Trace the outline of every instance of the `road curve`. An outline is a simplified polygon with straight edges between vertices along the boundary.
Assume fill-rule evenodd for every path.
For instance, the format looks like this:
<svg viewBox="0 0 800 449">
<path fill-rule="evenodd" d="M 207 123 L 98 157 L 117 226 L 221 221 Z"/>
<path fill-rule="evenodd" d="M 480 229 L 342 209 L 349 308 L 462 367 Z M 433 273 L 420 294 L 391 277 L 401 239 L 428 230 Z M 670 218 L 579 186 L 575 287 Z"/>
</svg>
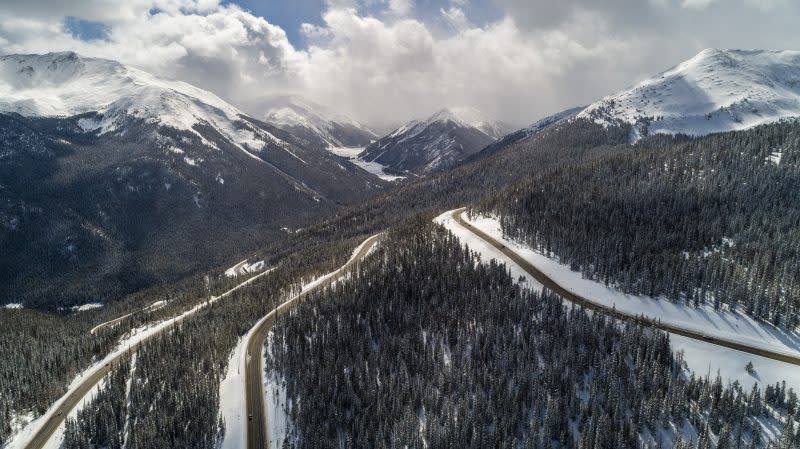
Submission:
<svg viewBox="0 0 800 449">
<path fill-rule="evenodd" d="M 451 217 L 464 228 L 494 247 L 517 264 L 546 288 L 556 293 L 569 301 L 589 309 L 623 321 L 633 321 L 657 328 L 672 333 L 704 342 L 752 354 L 795 365 L 800 365 L 800 355 L 794 355 L 778 351 L 774 351 L 715 336 L 709 333 L 702 333 L 649 318 L 623 312 L 579 295 L 563 287 L 510 248 L 464 220 L 461 215 L 466 208 L 461 208 L 452 212 Z"/>
<path fill-rule="evenodd" d="M 246 362 L 245 389 L 247 424 L 247 449 L 269 449 L 268 429 L 268 418 L 265 412 L 263 381 L 264 370 L 262 353 L 266 336 L 279 314 L 296 304 L 298 300 L 311 293 L 331 285 L 343 273 L 366 256 L 380 238 L 381 233 L 367 238 L 357 249 L 347 263 L 335 271 L 327 275 L 311 287 L 281 304 L 275 309 L 262 318 L 249 333 L 249 339 L 245 342 L 246 348 Z"/>
<path fill-rule="evenodd" d="M 210 299 L 202 302 L 185 312 L 164 322 L 163 328 L 152 334 L 143 338 L 135 344 L 106 361 L 103 365 L 95 368 L 89 367 L 95 370 L 85 378 L 79 385 L 57 401 L 57 406 L 51 414 L 45 418 L 26 445 L 24 449 L 40 449 L 44 446 L 66 417 L 80 402 L 83 397 L 109 372 L 113 366 L 124 357 L 129 356 L 138 349 L 140 344 L 162 333 L 189 316 L 222 298 L 266 275 L 275 269 L 271 268 L 251 277 L 218 296 L 214 296 Z M 115 323 L 132 314 L 128 314 L 100 325 L 100 327 Z M 95 327 L 90 333 L 94 333 L 99 327 Z"/>
</svg>

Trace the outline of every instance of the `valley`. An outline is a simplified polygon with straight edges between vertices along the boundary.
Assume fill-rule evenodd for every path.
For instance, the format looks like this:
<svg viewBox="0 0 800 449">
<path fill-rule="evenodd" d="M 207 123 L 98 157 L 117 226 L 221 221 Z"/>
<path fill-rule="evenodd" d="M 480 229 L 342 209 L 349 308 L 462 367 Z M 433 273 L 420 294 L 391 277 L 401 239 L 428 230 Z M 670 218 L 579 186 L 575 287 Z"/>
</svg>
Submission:
<svg viewBox="0 0 800 449">
<path fill-rule="evenodd" d="M 287 32 L 237 3 L 126 5 L 113 18 L 96 4 L 86 9 L 106 21 L 87 38 L 90 25 L 57 11 L 47 33 L 71 33 L 64 45 L 15 46 L 8 24 L 25 24 L 0 15 L 0 269 L 0 449 L 226 449 L 331 448 L 796 449 L 800 445 L 800 55 L 796 50 L 696 49 L 703 40 L 653 56 L 619 43 L 596 47 L 566 42 L 577 34 L 539 29 L 521 39 L 514 31 L 542 19 L 506 12 L 503 19 L 479 18 L 471 2 L 436 3 L 437 26 L 419 19 L 430 12 L 418 2 L 342 6 L 329 2 Z M 164 40 L 144 60 L 126 46 L 103 51 L 134 15 L 141 20 L 208 20 L 186 57 L 163 29 L 137 27 Z M 552 11 L 587 27 L 605 6 L 578 5 Z M 488 35 L 525 48 L 548 47 L 535 57 L 483 41 Z M 184 22 L 171 28 L 187 34 L 196 25 Z M 625 60 L 608 59 L 604 52 L 625 52 Z M 260 45 L 234 46 L 266 34 Z M 723 8 L 713 2 L 682 9 Z M 468 47 L 473 58 L 452 56 Z M 220 36 L 214 29 L 239 24 Z"/>
</svg>

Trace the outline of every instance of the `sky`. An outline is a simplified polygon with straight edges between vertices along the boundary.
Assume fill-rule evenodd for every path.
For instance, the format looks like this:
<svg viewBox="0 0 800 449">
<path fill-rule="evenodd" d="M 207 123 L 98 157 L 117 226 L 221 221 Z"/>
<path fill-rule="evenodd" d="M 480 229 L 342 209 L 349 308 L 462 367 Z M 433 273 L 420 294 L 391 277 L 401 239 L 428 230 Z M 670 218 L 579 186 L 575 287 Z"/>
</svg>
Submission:
<svg viewBox="0 0 800 449">
<path fill-rule="evenodd" d="M 255 117 L 263 117 L 278 96 L 294 95 L 316 102 L 378 129 L 386 129 L 414 118 L 422 118 L 444 107 L 474 107 L 490 117 L 520 126 L 564 109 L 585 104 L 614 93 L 686 60 L 705 48 L 800 49 L 800 33 L 794 32 L 800 20 L 800 2 L 791 0 L 257 0 L 0 0 L 0 54 L 74 51 L 82 55 L 113 59 L 167 78 L 183 80 L 213 92 Z"/>
</svg>

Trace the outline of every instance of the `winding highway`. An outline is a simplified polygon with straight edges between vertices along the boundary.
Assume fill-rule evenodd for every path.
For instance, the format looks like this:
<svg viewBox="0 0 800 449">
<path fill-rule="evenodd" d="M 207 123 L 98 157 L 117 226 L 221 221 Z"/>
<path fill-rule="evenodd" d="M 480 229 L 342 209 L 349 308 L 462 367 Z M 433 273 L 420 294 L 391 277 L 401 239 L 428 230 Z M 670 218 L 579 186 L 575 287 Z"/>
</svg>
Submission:
<svg viewBox="0 0 800 449">
<path fill-rule="evenodd" d="M 269 449 L 268 432 L 268 419 L 266 415 L 262 358 L 265 338 L 277 317 L 309 294 L 329 286 L 350 268 L 364 258 L 379 241 L 381 233 L 367 238 L 356 250 L 348 262 L 337 270 L 325 276 L 303 291 L 280 305 L 261 319 L 248 334 L 246 345 L 246 359 L 245 392 L 247 420 L 247 449 Z M 576 294 L 555 281 L 512 249 L 464 220 L 461 215 L 466 207 L 451 212 L 452 219 L 465 229 L 495 248 L 518 265 L 543 286 L 571 302 L 622 321 L 636 322 L 685 337 L 787 363 L 800 366 L 800 355 L 771 350 L 662 322 L 656 319 L 635 315 L 609 307 L 590 298 Z M 72 389 L 56 403 L 49 415 L 44 418 L 25 447 L 27 449 L 41 449 L 80 401 L 122 358 L 130 356 L 142 342 L 159 334 L 192 313 L 267 274 L 268 270 L 249 279 L 221 295 L 203 303 L 171 320 L 161 329 L 141 339 L 129 348 L 120 351 L 96 368 L 76 387 Z M 101 325 L 111 325 L 127 317 L 127 315 Z"/>
<path fill-rule="evenodd" d="M 589 309 L 623 321 L 637 322 L 675 334 L 716 345 L 795 365 L 800 365 L 800 355 L 795 355 L 779 351 L 773 351 L 760 347 L 752 346 L 736 341 L 718 337 L 708 333 L 703 333 L 662 322 L 658 320 L 627 313 L 607 306 L 591 299 L 577 294 L 560 285 L 513 250 L 481 230 L 473 226 L 462 218 L 462 212 L 467 208 L 461 208 L 452 212 L 451 216 L 457 223 L 477 237 L 494 247 L 514 262 L 545 287 L 569 301 Z"/>
<path fill-rule="evenodd" d="M 249 338 L 246 342 L 246 357 L 247 361 L 245 379 L 246 411 L 248 419 L 247 424 L 247 449 L 267 449 L 271 446 L 268 437 L 268 418 L 265 407 L 264 380 L 263 353 L 266 336 L 280 313 L 284 312 L 309 294 L 329 286 L 350 268 L 364 258 L 379 241 L 381 233 L 367 238 L 356 250 L 348 262 L 337 270 L 327 275 L 296 296 L 286 301 L 261 319 L 248 334 Z"/>
<path fill-rule="evenodd" d="M 162 333 L 181 321 L 205 307 L 264 276 L 274 270 L 273 268 L 253 276 L 218 296 L 213 296 L 209 299 L 202 302 L 185 312 L 160 324 L 160 328 L 156 331 L 146 335 L 125 349 L 120 349 L 112 353 L 113 357 L 107 356 L 105 361 L 100 365 L 89 368 L 91 371 L 81 383 L 70 390 L 56 402 L 56 406 L 49 410 L 37 427 L 29 441 L 23 446 L 27 449 L 42 449 L 46 444 L 68 415 L 81 401 L 83 397 L 97 385 L 111 370 L 113 366 L 123 358 L 129 356 L 136 351 L 141 343 Z M 99 328 L 115 324 L 133 314 L 131 313 L 106 322 L 92 329 L 90 333 L 94 334 Z M 152 305 L 143 310 L 152 309 Z"/>
</svg>

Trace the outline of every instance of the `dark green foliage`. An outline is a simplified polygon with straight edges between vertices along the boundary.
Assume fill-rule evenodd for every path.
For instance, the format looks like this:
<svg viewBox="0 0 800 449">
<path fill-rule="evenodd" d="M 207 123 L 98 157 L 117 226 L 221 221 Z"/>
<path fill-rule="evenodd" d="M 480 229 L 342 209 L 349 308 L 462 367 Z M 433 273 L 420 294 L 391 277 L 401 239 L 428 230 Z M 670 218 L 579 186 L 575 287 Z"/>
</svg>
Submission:
<svg viewBox="0 0 800 449">
<path fill-rule="evenodd" d="M 81 410 L 75 420 L 70 418 L 66 419 L 63 449 L 86 449 L 104 447 L 110 449 L 120 449 L 124 447 L 126 436 L 126 430 L 130 422 L 131 417 L 126 413 L 126 405 L 129 399 L 128 383 L 131 373 L 131 360 L 126 358 L 123 362 L 114 366 L 111 372 L 105 379 L 105 385 L 94 398 L 93 407 Z"/>
<path fill-rule="evenodd" d="M 398 233 L 360 266 L 355 277 L 308 299 L 276 324 L 272 355 L 267 353 L 268 367 L 286 381 L 293 443 L 300 448 L 391 448 L 414 447 L 553 447 L 610 448 L 647 446 L 641 439 L 652 434 L 654 443 L 671 441 L 673 424 L 686 429 L 704 429 L 716 435 L 728 428 L 760 429 L 753 418 L 767 416 L 764 408 L 747 413 L 748 396 L 738 385 L 724 387 L 720 381 L 687 376 L 671 352 L 667 334 L 634 325 L 620 325 L 601 316 L 566 308 L 551 293 L 537 294 L 518 289 L 502 265 L 478 262 L 455 238 L 426 226 L 414 232 Z M 763 398 L 772 405 L 779 405 L 782 392 L 767 389 L 774 395 Z"/>
<path fill-rule="evenodd" d="M 500 214 L 504 233 L 581 270 L 588 277 L 633 293 L 664 297 L 694 305 L 705 304 L 736 309 L 791 329 L 800 324 L 800 179 L 800 123 L 789 122 L 755 128 L 748 131 L 715 135 L 699 139 L 655 137 L 632 147 L 611 148 L 569 165 L 541 170 L 482 204 L 478 210 Z M 783 151 L 780 165 L 769 159 L 777 151 Z"/>
<path fill-rule="evenodd" d="M 0 304 L 11 302 L 24 303 L 26 307 L 53 310 L 60 306 L 118 299 L 130 293 L 206 271 L 251 250 L 285 238 L 287 229 L 302 227 L 340 207 L 382 192 L 385 183 L 323 149 L 295 147 L 291 136 L 254 119 L 235 123 L 243 129 L 256 129 L 286 138 L 285 146 L 272 142 L 253 155 L 225 138 L 209 125 L 197 125 L 192 133 L 131 119 L 125 122 L 124 131 L 100 135 L 80 131 L 78 120 L 92 118 L 93 114 L 62 119 L 33 119 L 11 114 L 0 114 Z"/>
<path fill-rule="evenodd" d="M 92 430 L 100 415 L 109 413 L 115 416 L 127 416 L 130 424 L 126 448 L 213 448 L 218 441 L 225 426 L 219 419 L 219 383 L 226 370 L 231 353 L 239 339 L 261 318 L 311 277 L 331 271 L 345 262 L 357 242 L 350 240 L 321 247 L 312 247 L 304 249 L 283 261 L 273 272 L 220 300 L 185 320 L 178 326 L 144 343 L 137 353 L 136 365 L 132 379 L 129 407 L 120 402 L 99 400 L 90 405 L 79 418 L 77 426 L 82 431 L 74 433 L 76 447 L 90 447 L 105 439 L 101 434 Z"/>
</svg>

